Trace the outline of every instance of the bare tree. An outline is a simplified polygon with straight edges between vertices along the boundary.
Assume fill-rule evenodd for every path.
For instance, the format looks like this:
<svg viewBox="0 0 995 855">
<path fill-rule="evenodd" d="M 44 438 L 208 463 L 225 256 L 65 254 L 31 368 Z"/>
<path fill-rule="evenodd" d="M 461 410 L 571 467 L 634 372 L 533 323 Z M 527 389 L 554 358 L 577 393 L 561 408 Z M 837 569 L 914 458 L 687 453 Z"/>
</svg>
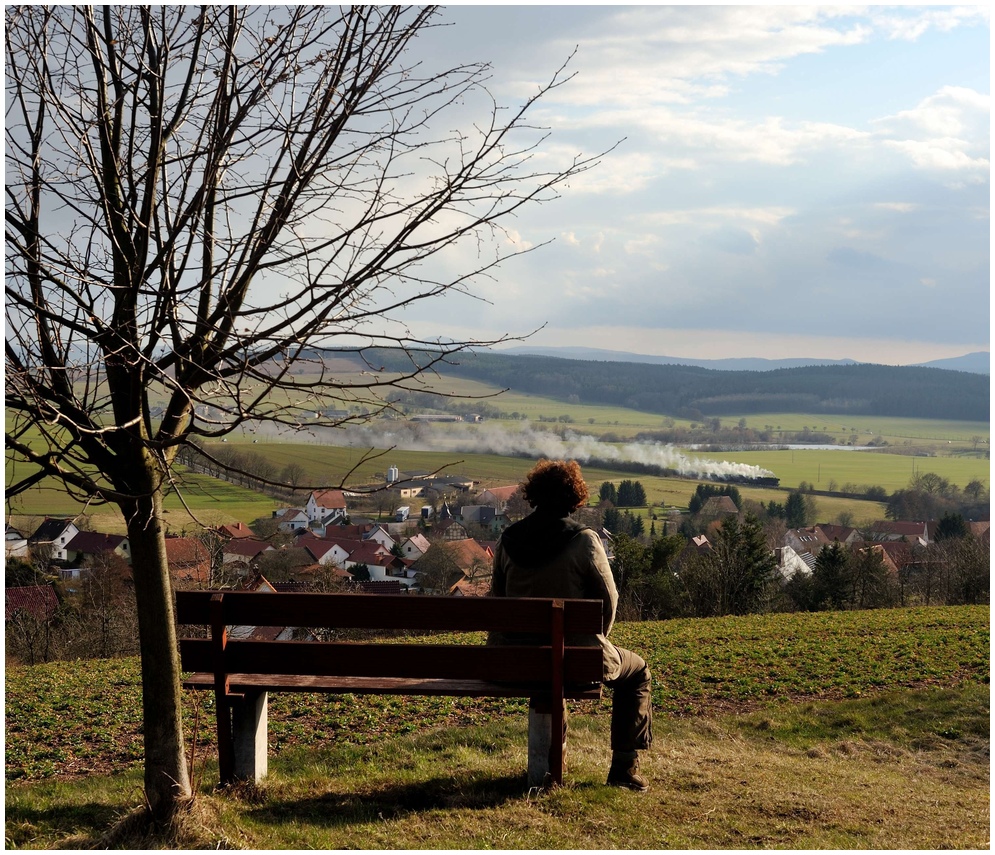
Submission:
<svg viewBox="0 0 995 855">
<path fill-rule="evenodd" d="M 508 500 L 504 508 L 504 513 L 508 519 L 516 521 L 521 519 L 528 515 L 532 512 L 532 508 L 525 499 L 521 487 L 519 487 Z"/>
<path fill-rule="evenodd" d="M 466 293 L 518 249 L 501 240 L 503 223 L 523 206 L 553 198 L 562 182 L 595 164 L 591 157 L 548 167 L 534 156 L 546 135 L 525 118 L 536 101 L 568 79 L 561 69 L 518 108 L 500 111 L 487 92 L 488 67 L 476 63 L 431 71 L 407 58 L 413 38 L 434 22 L 434 7 L 357 6 L 211 7 L 207 6 L 6 6 L 6 447 L 18 477 L 6 485 L 9 498 L 51 476 L 82 502 L 116 504 L 123 512 L 132 549 L 142 664 L 146 794 L 153 818 L 165 819 L 190 796 L 181 717 L 179 669 L 161 507 L 178 450 L 194 438 L 216 438 L 263 421 L 289 429 L 362 420 L 388 409 L 386 389 L 417 389 L 419 376 L 475 342 L 430 343 L 410 334 L 401 310 L 448 292 Z M 362 356 L 373 344 L 400 347 L 409 355 L 407 370 L 385 374 L 371 361 L 369 374 L 343 377 L 324 358 L 331 346 L 351 346 Z M 484 104 L 487 109 L 474 123 L 450 119 L 452 108 Z M 467 246 L 474 253 L 469 264 L 450 252 Z M 344 402 L 346 416 L 327 402 Z"/>
<path fill-rule="evenodd" d="M 458 581 L 466 575 L 460 566 L 457 548 L 450 543 L 443 541 L 435 541 L 429 548 L 414 564 L 419 586 L 425 593 L 444 594 Z"/>
</svg>

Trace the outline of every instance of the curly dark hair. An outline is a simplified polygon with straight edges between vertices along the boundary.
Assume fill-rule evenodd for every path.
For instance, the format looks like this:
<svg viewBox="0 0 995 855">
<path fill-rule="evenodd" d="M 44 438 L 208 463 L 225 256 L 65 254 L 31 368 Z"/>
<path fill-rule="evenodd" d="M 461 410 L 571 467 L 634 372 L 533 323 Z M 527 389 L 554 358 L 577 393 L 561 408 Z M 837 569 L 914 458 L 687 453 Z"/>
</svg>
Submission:
<svg viewBox="0 0 995 855">
<path fill-rule="evenodd" d="M 531 507 L 563 514 L 567 514 L 582 506 L 587 500 L 589 493 L 583 478 L 579 464 L 574 460 L 569 461 L 541 459 L 527 475 L 521 486 L 523 495 Z"/>
</svg>

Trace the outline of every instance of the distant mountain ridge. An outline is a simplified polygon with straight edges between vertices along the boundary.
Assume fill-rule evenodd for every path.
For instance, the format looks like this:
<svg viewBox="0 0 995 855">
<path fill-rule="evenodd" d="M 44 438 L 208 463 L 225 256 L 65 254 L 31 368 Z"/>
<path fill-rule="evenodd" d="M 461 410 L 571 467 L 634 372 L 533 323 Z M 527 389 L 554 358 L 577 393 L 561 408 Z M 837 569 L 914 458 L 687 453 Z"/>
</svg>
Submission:
<svg viewBox="0 0 995 855">
<path fill-rule="evenodd" d="M 860 363 L 850 359 L 837 360 L 809 358 L 768 359 L 751 357 L 716 359 L 695 359 L 678 357 L 650 355 L 578 346 L 555 347 L 523 345 L 492 351 L 499 354 L 518 355 L 535 355 L 577 360 L 639 363 L 663 365 L 682 365 L 728 371 L 770 371 L 787 368 L 795 368 L 830 365 L 855 365 Z M 929 367 L 983 374 L 990 374 L 990 352 L 971 352 L 963 356 L 920 363 L 911 367 Z"/>
<path fill-rule="evenodd" d="M 990 375 L 990 352 L 973 352 L 960 357 L 935 360 L 920 364 L 920 367 L 929 367 Z"/>
<path fill-rule="evenodd" d="M 850 414 L 990 422 L 990 375 L 917 366 L 891 366 L 867 363 L 816 365 L 760 370 L 724 370 L 684 364 L 658 364 L 567 358 L 486 350 L 462 351 L 441 360 L 438 349 L 364 348 L 361 354 L 349 350 L 330 349 L 313 353 L 314 358 L 352 360 L 361 371 L 410 373 L 413 364 L 433 367 L 431 371 L 480 381 L 500 388 L 575 403 L 604 404 L 699 421 L 706 417 L 768 413 L 831 414 L 843 419 Z"/>
</svg>

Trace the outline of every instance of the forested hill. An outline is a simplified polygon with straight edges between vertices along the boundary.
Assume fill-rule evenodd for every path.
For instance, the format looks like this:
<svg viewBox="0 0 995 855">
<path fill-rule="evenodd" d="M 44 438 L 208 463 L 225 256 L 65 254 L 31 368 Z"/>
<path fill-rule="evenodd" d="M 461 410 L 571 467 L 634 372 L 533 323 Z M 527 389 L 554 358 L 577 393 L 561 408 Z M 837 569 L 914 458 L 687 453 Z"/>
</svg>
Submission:
<svg viewBox="0 0 995 855">
<path fill-rule="evenodd" d="M 607 404 L 685 418 L 768 412 L 783 412 L 891 416 L 989 421 L 990 379 L 987 375 L 922 367 L 861 364 L 800 367 L 767 371 L 722 371 L 689 366 L 579 360 L 542 356 L 510 355 L 482 352 L 461 354 L 456 365 L 435 366 L 442 374 L 452 374 L 519 391 L 575 402 Z M 366 354 L 388 370 L 410 370 L 411 362 L 398 351 L 380 350 Z"/>
</svg>

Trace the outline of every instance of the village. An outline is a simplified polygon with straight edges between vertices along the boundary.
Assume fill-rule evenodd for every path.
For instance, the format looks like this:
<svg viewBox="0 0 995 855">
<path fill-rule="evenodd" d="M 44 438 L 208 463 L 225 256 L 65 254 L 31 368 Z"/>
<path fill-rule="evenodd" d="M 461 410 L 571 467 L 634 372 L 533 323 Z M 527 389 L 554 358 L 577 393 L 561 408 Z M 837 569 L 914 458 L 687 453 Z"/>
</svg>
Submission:
<svg viewBox="0 0 995 855">
<path fill-rule="evenodd" d="M 517 484 L 484 487 L 471 477 L 400 471 L 390 466 L 384 483 L 359 490 L 311 490 L 300 505 L 274 509 L 271 518 L 225 524 L 194 534 L 169 534 L 165 542 L 173 590 L 224 589 L 278 592 L 311 591 L 480 597 L 489 595 L 494 550 L 502 529 L 531 512 Z M 763 611 L 906 604 L 923 601 L 951 599 L 936 579 L 943 565 L 936 545 L 950 536 L 945 520 L 879 520 L 862 527 L 831 523 L 765 525 L 762 544 L 754 544 L 771 589 L 796 592 L 777 603 L 769 598 Z M 7 525 L 5 536 L 7 575 L 5 606 L 9 653 L 21 651 L 29 661 L 54 655 L 51 645 L 38 647 L 39 627 L 50 627 L 75 599 L 77 611 L 87 609 L 80 594 L 100 576 L 99 590 L 116 590 L 119 605 L 132 599 L 131 552 L 126 535 L 84 530 L 85 518 L 49 516 L 28 533 Z M 615 551 L 620 538 L 626 543 L 624 563 L 632 564 L 632 543 L 649 555 L 661 524 L 664 560 L 646 571 L 691 585 L 691 565 L 719 561 L 718 542 L 731 536 L 746 545 L 749 526 L 757 523 L 736 490 L 701 486 L 690 510 L 669 509 L 645 535 L 641 519 L 635 533 L 618 523 L 635 520 L 628 508 L 623 518 L 608 497 L 620 501 L 614 484 L 607 482 L 576 515 L 600 536 L 624 594 L 635 587 L 631 568 L 628 580 Z M 830 547 L 842 548 L 851 561 L 871 566 L 879 584 L 901 593 L 901 603 L 883 599 L 845 603 L 836 595 L 817 605 L 805 604 L 796 591 L 812 584 L 821 553 Z M 988 554 L 990 523 L 967 521 L 956 532 Z M 622 614 L 635 618 L 648 616 L 623 604 Z M 128 641 L 119 639 L 115 653 L 128 652 Z M 277 637 L 284 628 L 256 628 Z M 646 502 L 641 486 L 635 482 L 640 503 Z M 707 616 L 708 606 L 693 606 Z"/>
</svg>

